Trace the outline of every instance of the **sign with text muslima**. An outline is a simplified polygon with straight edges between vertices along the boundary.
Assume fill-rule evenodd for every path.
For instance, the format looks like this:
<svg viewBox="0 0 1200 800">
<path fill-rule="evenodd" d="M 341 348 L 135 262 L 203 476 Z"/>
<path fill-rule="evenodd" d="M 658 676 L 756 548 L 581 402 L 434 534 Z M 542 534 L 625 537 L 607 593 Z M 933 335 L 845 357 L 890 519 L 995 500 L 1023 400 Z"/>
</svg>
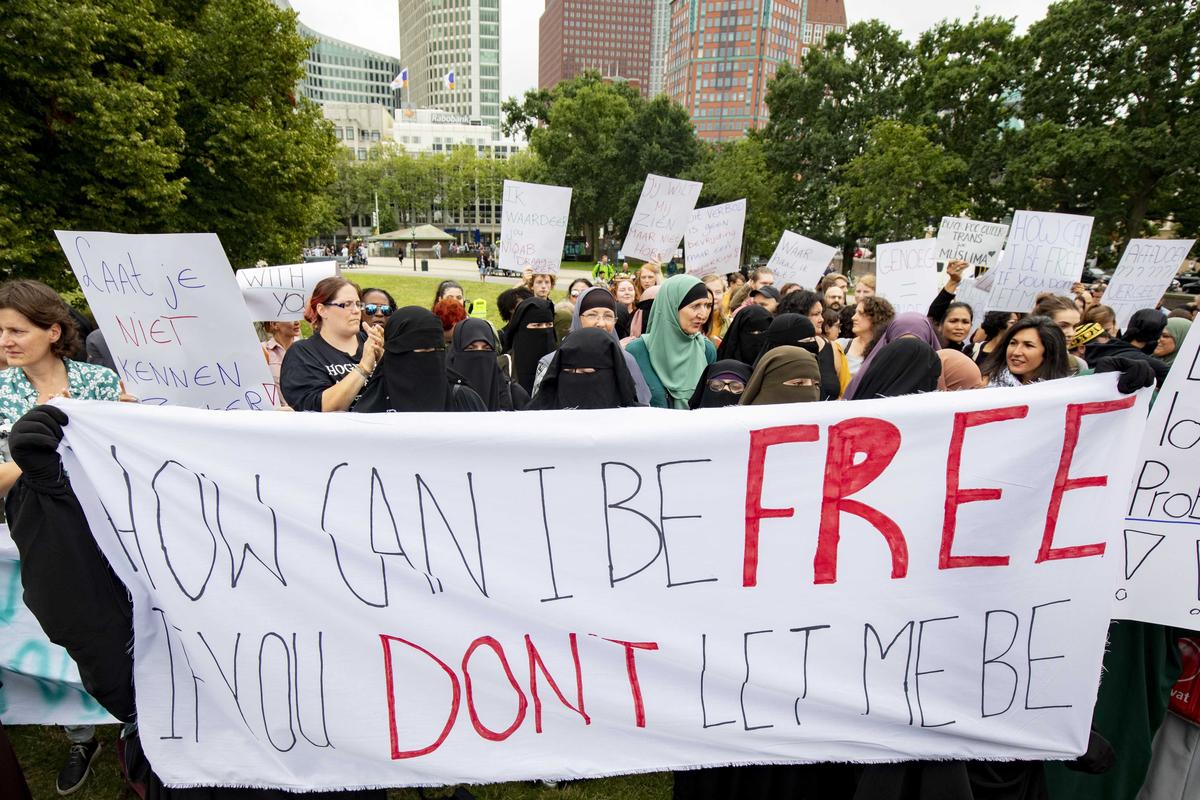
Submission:
<svg viewBox="0 0 1200 800">
<path fill-rule="evenodd" d="M 807 289 L 814 290 L 817 284 L 824 275 L 837 251 L 835 247 L 830 246 L 785 229 L 767 265 L 779 279 L 780 286 L 785 282 L 794 282 Z"/>
<path fill-rule="evenodd" d="M 1093 217 L 1046 212 L 1018 211 L 1014 215 L 1002 262 L 991 271 L 995 273 L 989 304 L 990 310 L 1028 312 L 1033 308 L 1037 295 L 1046 292 L 1068 294 L 1072 285 L 1080 279 L 1087 255 L 1093 221 Z"/>
<path fill-rule="evenodd" d="M 589 777 L 729 763 L 1074 757 L 1085 749 L 1100 670 L 1116 564 L 1100 531 L 1118 526 L 1127 485 L 1149 395 L 1120 396 L 1112 374 L 1021 387 L 865 401 L 675 412 L 653 409 L 455 415 L 401 414 L 248 414 L 67 401 L 65 463 L 99 544 L 133 597 L 138 716 L 148 757 L 167 784 L 323 789 Z M 610 431 L 580 447 L 579 430 Z"/>
<path fill-rule="evenodd" d="M 572 192 L 572 188 L 505 180 L 503 188 L 503 208 L 499 254 L 499 268 L 519 272 L 531 267 L 536 274 L 557 274 L 561 264 L 569 214 Z"/>
<path fill-rule="evenodd" d="M 110 348 L 126 391 L 148 404 L 233 410 L 271 408 L 280 402 L 239 286 L 216 234 L 132 234 L 55 231 L 59 241 Z"/>
<path fill-rule="evenodd" d="M 327 261 L 258 268 L 247 268 L 238 270 L 235 275 L 251 319 L 257 321 L 298 321 L 304 319 L 304 310 L 315 286 L 322 279 L 339 275 L 337 261 Z"/>
<path fill-rule="evenodd" d="M 1123 330 L 1136 310 L 1155 307 L 1169 287 L 1196 241 L 1194 240 L 1134 239 L 1129 241 L 1111 281 L 1103 293 L 1102 302 L 1113 309 L 1116 315 L 1116 326 Z"/>
<path fill-rule="evenodd" d="M 741 249 L 746 209 L 746 199 L 741 199 L 728 203 L 697 209 L 692 212 L 691 221 L 685 234 L 686 271 L 692 275 L 725 274 L 737 271 L 741 263 Z"/>
<path fill-rule="evenodd" d="M 943 217 L 938 230 L 936 262 L 946 262 L 957 260 L 964 261 L 973 267 L 990 266 L 995 262 L 997 254 L 1003 249 L 1008 232 L 1008 226 L 1003 224 L 984 222 L 958 217 Z"/>
<path fill-rule="evenodd" d="M 672 258 L 691 221 L 691 216 L 702 188 L 702 183 L 648 174 L 621 249 L 624 257 L 664 263 Z"/>
<path fill-rule="evenodd" d="M 1200 335 L 1186 337 L 1150 413 L 1122 521 L 1112 535 L 1117 554 L 1121 556 L 1122 570 L 1112 612 L 1114 618 L 1139 620 L 1194 630 L 1200 627 L 1200 450 Z"/>
<path fill-rule="evenodd" d="M 939 291 L 936 258 L 939 247 L 938 240 L 930 238 L 879 244 L 876 251 L 876 291 L 893 305 L 897 313 L 915 311 L 924 314 Z"/>
</svg>

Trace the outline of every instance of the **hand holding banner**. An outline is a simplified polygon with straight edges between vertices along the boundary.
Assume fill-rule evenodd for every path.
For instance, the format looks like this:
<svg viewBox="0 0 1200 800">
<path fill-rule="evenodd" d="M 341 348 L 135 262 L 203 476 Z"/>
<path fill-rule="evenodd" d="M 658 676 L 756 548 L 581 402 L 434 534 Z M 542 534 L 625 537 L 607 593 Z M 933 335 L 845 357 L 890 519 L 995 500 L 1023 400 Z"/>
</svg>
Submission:
<svg viewBox="0 0 1200 800">
<path fill-rule="evenodd" d="M 624 257 L 664 263 L 672 259 L 691 221 L 691 214 L 704 184 L 650 174 L 646 178 L 638 204 L 624 241 L 620 249 Z"/>
</svg>

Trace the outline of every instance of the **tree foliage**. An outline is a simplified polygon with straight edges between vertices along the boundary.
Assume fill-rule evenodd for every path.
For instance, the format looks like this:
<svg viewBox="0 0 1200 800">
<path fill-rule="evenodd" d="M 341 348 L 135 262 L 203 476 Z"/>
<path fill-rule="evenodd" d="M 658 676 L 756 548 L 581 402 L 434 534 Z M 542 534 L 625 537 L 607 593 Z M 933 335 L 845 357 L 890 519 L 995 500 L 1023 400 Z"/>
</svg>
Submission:
<svg viewBox="0 0 1200 800">
<path fill-rule="evenodd" d="M 782 178 L 768 169 L 761 137 L 753 132 L 744 138 L 716 145 L 706 145 L 703 149 L 701 159 L 684 177 L 704 183 L 698 205 L 707 206 L 730 202 L 743 198 L 747 200 L 746 220 L 743 241 L 743 261 L 747 262 L 756 257 L 768 257 L 772 253 L 784 227 L 784 223 L 780 200 L 784 185 Z"/>
</svg>

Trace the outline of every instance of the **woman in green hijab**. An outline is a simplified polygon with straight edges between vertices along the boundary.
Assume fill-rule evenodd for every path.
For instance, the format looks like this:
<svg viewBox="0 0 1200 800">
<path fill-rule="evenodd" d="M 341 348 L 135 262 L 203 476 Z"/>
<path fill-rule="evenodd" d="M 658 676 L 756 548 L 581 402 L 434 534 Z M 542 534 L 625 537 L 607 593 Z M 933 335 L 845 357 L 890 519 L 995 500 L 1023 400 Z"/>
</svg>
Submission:
<svg viewBox="0 0 1200 800">
<path fill-rule="evenodd" d="M 650 313 L 649 331 L 628 344 L 626 349 L 638 363 L 651 393 L 651 407 L 688 409 L 690 399 L 705 368 L 716 359 L 716 347 L 704 336 L 704 328 L 712 312 L 712 300 L 705 285 L 694 276 L 676 274 L 661 285 Z"/>
<path fill-rule="evenodd" d="M 1154 356 L 1170 367 L 1173 363 L 1182 345 L 1192 323 L 1188 319 L 1171 317 L 1167 320 L 1167 324 L 1159 340 Z"/>
</svg>

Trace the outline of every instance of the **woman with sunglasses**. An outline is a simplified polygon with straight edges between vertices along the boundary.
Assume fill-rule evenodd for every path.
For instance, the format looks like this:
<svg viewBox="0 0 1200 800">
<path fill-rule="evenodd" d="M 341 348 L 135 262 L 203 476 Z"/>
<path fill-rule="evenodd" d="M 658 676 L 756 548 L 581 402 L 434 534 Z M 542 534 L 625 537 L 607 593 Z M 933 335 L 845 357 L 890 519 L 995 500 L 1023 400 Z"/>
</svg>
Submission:
<svg viewBox="0 0 1200 800">
<path fill-rule="evenodd" d="M 313 327 L 314 335 L 291 346 L 286 353 L 281 367 L 280 382 L 283 399 L 293 410 L 327 412 L 351 410 L 371 378 L 383 350 L 383 329 L 374 323 L 363 324 L 364 305 L 354 284 L 340 277 L 328 277 L 317 283 L 305 311 L 305 318 Z"/>
<path fill-rule="evenodd" d="M 362 321 L 364 325 L 369 324 L 377 325 L 381 327 L 386 323 L 388 317 L 397 308 L 396 301 L 386 290 L 378 288 L 367 288 L 362 290 L 360 297 L 363 305 Z"/>
</svg>

